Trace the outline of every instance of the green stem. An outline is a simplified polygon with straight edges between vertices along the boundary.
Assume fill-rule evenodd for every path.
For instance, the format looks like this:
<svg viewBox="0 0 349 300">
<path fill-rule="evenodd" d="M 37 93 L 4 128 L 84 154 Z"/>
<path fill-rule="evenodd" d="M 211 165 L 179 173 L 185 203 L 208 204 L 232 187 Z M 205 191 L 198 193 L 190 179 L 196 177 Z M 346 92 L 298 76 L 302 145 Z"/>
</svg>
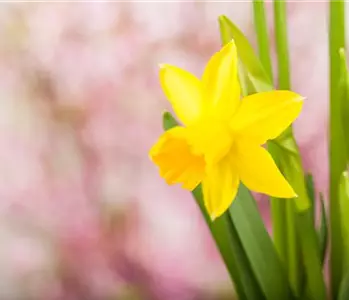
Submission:
<svg viewBox="0 0 349 300">
<path fill-rule="evenodd" d="M 274 22 L 275 34 L 277 50 L 279 85 L 287 87 L 290 85 L 288 75 L 287 75 L 289 67 L 288 62 L 287 42 L 285 21 L 283 19 L 284 15 L 283 11 L 282 6 L 279 1 L 274 1 Z M 288 262 L 288 252 L 287 250 L 288 238 L 287 234 L 289 225 L 286 221 L 287 216 L 287 212 L 286 203 L 282 199 L 272 198 L 271 201 L 271 207 L 273 226 L 273 231 L 275 244 L 280 253 L 281 257 L 288 269 L 289 269 Z"/>
<path fill-rule="evenodd" d="M 288 274 L 291 285 L 293 288 L 296 295 L 299 296 L 301 287 L 300 279 L 299 260 L 300 251 L 298 242 L 297 238 L 296 229 L 295 217 L 296 217 L 294 206 L 294 202 L 291 200 L 286 202 L 286 213 L 287 235 L 287 242 L 288 248 L 287 246 L 288 268 Z M 285 201 L 282 199 L 278 201 Z"/>
<path fill-rule="evenodd" d="M 342 262 L 342 238 L 340 214 L 340 208 L 338 198 L 339 181 L 341 173 L 345 168 L 346 161 L 343 149 L 344 134 L 342 129 L 340 116 L 341 112 L 341 107 L 339 91 L 340 71 L 340 63 L 339 49 L 345 46 L 345 5 L 343 0 L 330 1 L 330 16 L 329 39 L 330 63 L 330 147 L 329 151 L 330 165 L 330 215 L 331 245 L 330 264 L 331 288 L 333 299 L 336 299 L 341 279 L 343 275 Z"/>
<path fill-rule="evenodd" d="M 274 229 L 279 226 L 285 226 L 284 232 L 286 232 L 286 237 L 281 242 L 285 243 L 285 239 L 288 242 L 282 247 L 287 247 L 287 255 L 286 259 L 289 278 L 292 287 L 296 295 L 300 294 L 301 287 L 300 274 L 300 250 L 296 230 L 295 217 L 294 202 L 290 200 L 286 202 L 284 199 L 273 199 L 272 206 L 279 207 L 280 213 L 284 220 L 282 224 L 274 223 Z M 278 66 L 278 77 L 279 89 L 289 90 L 291 86 L 290 77 L 290 69 L 287 32 L 286 2 L 282 0 L 274 0 L 274 13 L 276 49 Z M 281 218 L 278 216 L 277 220 Z M 276 215 L 277 211 L 273 214 Z M 276 202 L 281 202 L 277 204 Z"/>
<path fill-rule="evenodd" d="M 287 230 L 286 217 L 285 219 L 286 213 L 286 207 L 284 201 L 281 199 L 275 198 L 271 198 L 271 215 L 272 221 L 273 237 L 275 246 L 279 254 L 281 259 L 285 266 L 285 269 L 287 269 L 287 263 L 286 265 L 287 257 Z M 268 149 L 272 154 L 272 151 L 268 145 Z"/>
<path fill-rule="evenodd" d="M 271 212 L 272 224 L 274 244 L 286 269 L 288 269 L 287 260 L 287 242 L 288 244 L 287 235 L 286 210 L 285 202 L 280 199 L 270 197 Z M 256 28 L 258 44 L 260 51 L 261 60 L 262 58 L 261 52 L 263 54 L 264 60 L 268 60 L 264 57 L 268 56 L 265 53 L 266 49 L 265 42 L 265 32 L 264 34 L 260 28 Z M 255 21 L 256 25 L 262 23 L 261 20 L 266 18 L 259 16 L 257 21 L 257 15 L 261 15 L 262 10 L 264 16 L 264 5 L 262 5 L 260 1 L 254 1 L 254 9 Z M 268 143 L 268 150 L 275 159 L 278 155 L 278 149 L 272 143 Z"/>
<path fill-rule="evenodd" d="M 289 58 L 288 47 L 287 32 L 286 17 L 287 19 L 286 12 L 286 4 L 284 0 L 274 0 L 274 15 L 275 27 L 274 25 L 275 31 L 276 44 L 277 56 L 278 68 L 279 88 L 281 89 L 290 89 L 290 75 Z"/>
<path fill-rule="evenodd" d="M 257 39 L 259 52 L 259 56 L 264 68 L 267 72 L 271 80 L 272 78 L 272 68 L 270 56 L 269 41 L 265 13 L 264 4 L 264 0 L 256 0 L 253 2 L 254 14 L 254 18 L 255 30 L 257 35 Z M 271 198 L 271 212 L 273 231 L 274 244 L 282 261 L 286 263 L 287 259 L 287 237 L 286 210 L 285 203 L 279 199 Z M 274 158 L 277 154 L 277 149 L 274 149 L 273 144 L 268 144 L 268 150 L 272 153 Z M 287 267 L 287 264 L 283 264 Z"/>
<path fill-rule="evenodd" d="M 263 66 L 268 75 L 270 80 L 273 80 L 272 65 L 270 55 L 269 39 L 268 34 L 267 23 L 265 15 L 265 9 L 263 0 L 253 0 L 254 16 L 254 21 L 255 29 L 257 36 L 258 48 L 259 52 L 259 56 Z"/>
</svg>

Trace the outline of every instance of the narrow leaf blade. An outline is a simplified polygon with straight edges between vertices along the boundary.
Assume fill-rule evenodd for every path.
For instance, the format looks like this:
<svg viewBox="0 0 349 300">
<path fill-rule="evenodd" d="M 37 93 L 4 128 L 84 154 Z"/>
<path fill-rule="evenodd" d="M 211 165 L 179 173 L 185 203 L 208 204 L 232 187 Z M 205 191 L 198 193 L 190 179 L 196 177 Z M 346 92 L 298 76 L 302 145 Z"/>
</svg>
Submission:
<svg viewBox="0 0 349 300">
<path fill-rule="evenodd" d="M 348 223 L 349 217 L 349 179 L 348 172 L 344 171 L 340 179 L 339 192 L 340 219 L 342 236 L 342 243 L 343 249 L 342 254 L 342 258 L 343 274 L 349 271 L 349 221 Z"/>
<path fill-rule="evenodd" d="M 245 69 L 246 69 L 248 78 L 255 91 L 268 91 L 273 89 L 271 81 L 264 69 L 253 48 L 245 36 L 226 16 L 223 15 L 219 17 L 219 22 L 222 41 L 224 45 L 231 40 L 234 39 L 236 44 L 239 58 Z"/>
<path fill-rule="evenodd" d="M 326 300 L 326 288 L 323 276 L 322 269 L 322 265 L 319 248 L 318 238 L 317 234 L 312 218 L 310 210 L 305 212 L 299 212 L 297 215 L 297 220 L 296 225 L 298 233 L 300 240 L 300 245 L 302 253 L 303 259 L 303 263 L 305 268 L 306 288 L 305 293 L 308 299 L 321 300 Z"/>
<path fill-rule="evenodd" d="M 330 143 L 329 159 L 330 163 L 330 213 L 330 230 L 331 244 L 330 270 L 332 298 L 336 299 L 338 294 L 340 282 L 342 281 L 343 271 L 342 251 L 343 252 L 341 227 L 339 197 L 338 198 L 340 177 L 346 166 L 346 155 L 343 128 L 342 129 L 341 114 L 342 104 L 340 98 L 341 94 L 339 86 L 341 73 L 341 62 L 339 52 L 340 49 L 345 47 L 345 4 L 343 0 L 330 1 L 329 6 L 330 10 L 329 27 L 329 42 L 330 64 Z"/>
<path fill-rule="evenodd" d="M 236 198 L 229 210 L 231 218 L 235 226 L 243 247 L 252 267 L 252 269 L 265 295 L 267 300 L 293 299 L 292 293 L 288 283 L 286 274 L 280 259 L 275 249 L 272 241 L 266 229 L 262 220 L 256 204 L 253 198 L 247 188 L 241 184 Z"/>
<path fill-rule="evenodd" d="M 320 228 L 318 234 L 321 262 L 323 266 L 324 264 L 327 250 L 328 240 L 328 232 L 327 215 L 325 205 L 325 201 L 322 194 L 320 194 L 321 211 L 321 215 Z"/>
</svg>

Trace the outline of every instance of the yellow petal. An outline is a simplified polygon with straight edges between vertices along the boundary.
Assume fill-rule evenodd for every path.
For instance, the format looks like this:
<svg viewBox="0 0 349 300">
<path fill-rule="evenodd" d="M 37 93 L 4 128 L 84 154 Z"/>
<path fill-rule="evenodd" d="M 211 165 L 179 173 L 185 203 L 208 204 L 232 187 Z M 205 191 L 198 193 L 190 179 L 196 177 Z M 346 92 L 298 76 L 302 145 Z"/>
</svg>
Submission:
<svg viewBox="0 0 349 300">
<path fill-rule="evenodd" d="M 150 151 L 150 158 L 159 168 L 160 172 L 160 176 L 164 178 L 168 184 L 182 183 L 183 188 L 189 190 L 193 190 L 203 179 L 205 172 L 205 161 L 203 155 L 194 154 L 188 142 L 187 135 L 187 128 L 177 126 L 171 129 L 162 134 L 157 143 L 154 145 Z"/>
<path fill-rule="evenodd" d="M 234 113 L 240 102 L 240 87 L 238 79 L 238 70 L 237 68 L 238 60 L 236 47 L 234 41 L 231 41 L 218 52 L 214 54 L 206 66 L 203 76 L 203 81 L 206 91 L 205 95 L 206 97 L 206 102 L 209 110 L 212 106 L 218 109 L 221 116 L 230 116 Z"/>
<path fill-rule="evenodd" d="M 229 159 L 229 155 L 209 171 L 207 175 L 203 180 L 202 184 L 204 199 L 205 206 L 212 220 L 222 215 L 230 206 L 236 195 L 238 189 L 239 183 L 239 179 L 236 170 L 234 169 L 230 158 Z"/>
<path fill-rule="evenodd" d="M 177 67 L 166 64 L 162 64 L 160 70 L 160 81 L 165 94 L 172 106 L 174 111 L 180 120 L 186 125 L 188 125 L 197 120 L 201 112 L 203 93 L 202 82 L 192 74 L 184 70 Z"/>
<path fill-rule="evenodd" d="M 233 118 L 231 125 L 233 130 L 240 136 L 254 140 L 257 143 L 262 144 L 266 142 L 267 140 L 276 138 L 278 136 L 297 118 L 301 111 L 304 98 L 294 92 L 288 91 L 278 91 L 271 91 L 258 93 L 248 96 L 241 100 L 241 104 L 236 114 Z"/>
<path fill-rule="evenodd" d="M 234 150 L 236 153 L 234 163 L 238 171 L 239 176 L 242 182 L 251 190 L 272 196 L 282 198 L 292 198 L 297 196 L 292 188 L 281 173 L 267 150 L 260 146 L 249 143 L 238 142 Z"/>
</svg>

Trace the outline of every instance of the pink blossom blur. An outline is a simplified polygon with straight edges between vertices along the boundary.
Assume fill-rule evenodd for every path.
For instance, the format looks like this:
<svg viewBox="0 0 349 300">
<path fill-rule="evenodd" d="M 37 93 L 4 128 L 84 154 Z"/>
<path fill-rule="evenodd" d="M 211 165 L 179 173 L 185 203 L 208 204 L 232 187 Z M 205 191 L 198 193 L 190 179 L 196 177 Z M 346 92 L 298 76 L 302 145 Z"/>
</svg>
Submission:
<svg viewBox="0 0 349 300">
<path fill-rule="evenodd" d="M 175 64 L 200 75 L 208 59 L 220 46 L 217 16 L 226 14 L 255 42 L 251 4 L 246 1 L 229 3 L 209 2 L 186 2 L 52 3 L 0 3 L 0 284 L 0 299 L 71 300 L 137 299 L 166 300 L 221 299 L 233 291 L 228 276 L 197 207 L 190 195 L 179 188 L 167 186 L 148 159 L 148 150 L 162 131 L 161 114 L 169 106 L 159 86 L 157 74 L 159 62 Z M 307 171 L 313 172 L 318 190 L 327 193 L 327 106 L 328 100 L 327 3 L 289 2 L 288 7 L 293 89 L 306 97 L 304 111 L 294 126 Z M 259 204 L 268 224 L 268 202 L 262 199 Z M 272 16 L 271 4 L 267 3 L 268 15 Z M 269 35 L 275 33 L 270 19 Z M 275 60 L 274 43 L 272 38 L 273 57 Z"/>
</svg>

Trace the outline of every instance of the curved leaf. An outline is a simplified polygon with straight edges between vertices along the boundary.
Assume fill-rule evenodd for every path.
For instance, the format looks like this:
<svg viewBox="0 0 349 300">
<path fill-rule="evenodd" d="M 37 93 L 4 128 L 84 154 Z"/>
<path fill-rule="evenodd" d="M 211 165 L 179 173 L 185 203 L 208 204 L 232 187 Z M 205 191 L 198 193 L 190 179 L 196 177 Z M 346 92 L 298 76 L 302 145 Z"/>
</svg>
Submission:
<svg viewBox="0 0 349 300">
<path fill-rule="evenodd" d="M 262 220 L 256 204 L 253 198 L 247 188 L 241 184 L 236 198 L 229 210 L 230 215 L 245 252 L 250 262 L 253 272 L 263 291 L 267 300 L 293 299 L 292 293 L 289 286 L 285 270 Z"/>
<path fill-rule="evenodd" d="M 219 17 L 219 22 L 222 42 L 224 44 L 228 43 L 233 38 L 236 44 L 239 58 L 243 66 L 246 70 L 248 79 L 251 85 L 250 91 L 252 88 L 256 91 L 268 91 L 273 89 L 271 81 L 264 69 L 253 48 L 250 44 L 248 40 L 245 36 L 226 16 L 223 15 Z"/>
</svg>

